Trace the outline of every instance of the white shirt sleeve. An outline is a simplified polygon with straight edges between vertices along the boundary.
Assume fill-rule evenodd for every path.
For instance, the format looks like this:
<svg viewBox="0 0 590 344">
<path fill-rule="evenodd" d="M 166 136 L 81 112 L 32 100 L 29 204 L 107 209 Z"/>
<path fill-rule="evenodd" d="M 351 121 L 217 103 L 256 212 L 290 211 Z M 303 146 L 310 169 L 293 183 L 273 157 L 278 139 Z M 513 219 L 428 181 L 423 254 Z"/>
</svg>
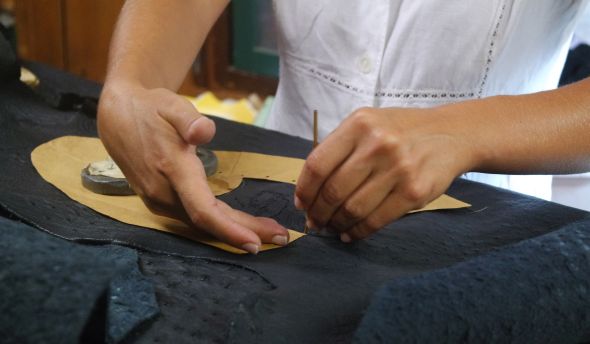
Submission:
<svg viewBox="0 0 590 344">
<path fill-rule="evenodd" d="M 585 44 L 590 44 L 590 4 L 587 3 L 583 12 L 577 24 L 575 32 L 575 36 L 577 41 L 587 43 Z"/>
</svg>

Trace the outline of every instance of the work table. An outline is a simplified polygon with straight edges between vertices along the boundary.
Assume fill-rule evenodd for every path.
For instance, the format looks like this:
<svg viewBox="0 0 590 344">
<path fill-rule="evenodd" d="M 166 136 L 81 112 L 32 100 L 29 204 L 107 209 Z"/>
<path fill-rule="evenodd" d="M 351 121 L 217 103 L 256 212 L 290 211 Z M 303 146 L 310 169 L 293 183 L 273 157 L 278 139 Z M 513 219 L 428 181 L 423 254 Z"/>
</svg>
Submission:
<svg viewBox="0 0 590 344">
<path fill-rule="evenodd" d="M 43 235 L 54 235 L 83 246 L 113 244 L 125 246 L 137 252 L 139 268 L 146 279 L 152 283 L 160 312 L 153 319 L 136 328 L 126 337 L 128 342 L 278 342 L 290 343 L 350 342 L 375 292 L 384 284 L 453 267 L 476 258 L 510 249 L 511 245 L 547 234 L 572 224 L 590 220 L 590 213 L 485 185 L 458 179 L 451 185 L 448 194 L 473 205 L 469 208 L 410 214 L 364 241 L 349 245 L 332 238 L 306 236 L 286 247 L 254 255 L 235 255 L 168 234 L 127 225 L 101 215 L 73 201 L 41 179 L 31 164 L 29 154 L 37 145 L 63 135 L 96 136 L 95 101 L 101 86 L 41 65 L 31 64 L 30 68 L 39 76 L 41 82 L 37 94 L 18 82 L 2 85 L 0 95 L 0 163 L 2 167 L 0 207 L 4 216 L 27 223 L 43 231 Z M 292 205 L 293 185 L 247 179 L 242 186 L 221 198 L 232 206 L 256 215 L 272 217 L 285 226 L 299 231 L 303 230 L 304 216 Z M 304 158 L 312 147 L 308 140 L 216 118 L 217 136 L 208 148 L 227 150 L 237 150 Z M 477 319 L 464 319 L 466 324 Z"/>
</svg>

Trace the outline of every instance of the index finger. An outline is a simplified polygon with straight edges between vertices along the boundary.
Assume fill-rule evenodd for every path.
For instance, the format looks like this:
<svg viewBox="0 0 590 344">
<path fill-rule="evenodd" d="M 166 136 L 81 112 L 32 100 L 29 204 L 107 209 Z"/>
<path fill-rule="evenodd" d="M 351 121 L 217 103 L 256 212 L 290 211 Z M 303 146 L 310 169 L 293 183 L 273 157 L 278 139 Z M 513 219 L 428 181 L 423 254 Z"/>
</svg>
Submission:
<svg viewBox="0 0 590 344">
<path fill-rule="evenodd" d="M 188 153 L 182 154 L 178 160 L 174 170 L 168 175 L 170 182 L 177 193 L 188 217 L 193 225 L 199 229 L 209 233 L 220 240 L 233 246 L 247 251 L 251 253 L 257 253 L 261 245 L 260 239 L 256 233 L 242 225 L 225 215 L 223 209 L 212 193 L 206 181 L 205 173 L 202 165 L 195 154 Z"/>
<path fill-rule="evenodd" d="M 307 158 L 297 182 L 295 191 L 296 207 L 306 209 L 314 203 L 320 188 L 337 167 L 341 165 L 352 152 L 355 146 L 356 138 L 353 132 L 347 122 L 345 122 L 333 132 L 320 144 L 313 150 Z"/>
</svg>

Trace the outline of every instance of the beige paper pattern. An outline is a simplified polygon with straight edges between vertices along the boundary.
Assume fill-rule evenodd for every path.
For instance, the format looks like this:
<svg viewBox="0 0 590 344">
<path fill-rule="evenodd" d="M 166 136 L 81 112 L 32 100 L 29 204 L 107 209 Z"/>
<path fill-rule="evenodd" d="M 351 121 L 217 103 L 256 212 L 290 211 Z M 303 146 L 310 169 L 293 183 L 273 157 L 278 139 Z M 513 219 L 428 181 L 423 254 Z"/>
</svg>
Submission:
<svg viewBox="0 0 590 344">
<path fill-rule="evenodd" d="M 295 184 L 301 170 L 305 161 L 301 159 L 277 156 L 246 152 L 220 151 L 214 151 L 218 158 L 218 168 L 216 173 L 208 178 L 209 185 L 213 193 L 217 196 L 228 192 L 238 187 L 244 178 L 259 179 Z"/>
<path fill-rule="evenodd" d="M 151 213 L 138 196 L 110 196 L 93 193 L 82 186 L 80 173 L 90 162 L 104 160 L 108 155 L 100 140 L 96 138 L 72 136 L 65 136 L 50 141 L 35 148 L 31 154 L 32 163 L 42 178 L 59 189 L 72 199 L 104 215 L 125 223 L 171 233 L 233 253 L 242 254 L 246 252 L 223 243 L 207 235 L 198 232 L 179 221 Z M 238 187 L 244 178 L 251 178 L 269 180 L 295 184 L 305 160 L 253 153 L 241 152 L 215 151 L 219 161 L 217 173 L 208 178 L 209 185 L 216 196 L 226 193 Z M 446 195 L 443 195 L 419 211 L 468 207 L 470 205 Z M 289 229 L 290 242 L 298 239 L 305 234 Z M 269 244 L 263 244 L 261 251 L 279 248 L 280 246 Z"/>
</svg>

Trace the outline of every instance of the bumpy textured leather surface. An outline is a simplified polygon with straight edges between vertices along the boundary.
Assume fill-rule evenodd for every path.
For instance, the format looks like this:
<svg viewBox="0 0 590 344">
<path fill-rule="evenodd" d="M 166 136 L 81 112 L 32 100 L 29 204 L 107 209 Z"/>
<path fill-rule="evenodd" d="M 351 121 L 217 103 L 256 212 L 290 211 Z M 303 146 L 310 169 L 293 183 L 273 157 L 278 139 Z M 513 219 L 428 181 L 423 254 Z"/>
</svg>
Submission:
<svg viewBox="0 0 590 344">
<path fill-rule="evenodd" d="M 590 340 L 590 220 L 569 225 L 560 230 L 527 240 L 498 251 L 443 269 L 389 282 L 377 292 L 360 326 L 355 338 L 357 343 L 456 343 L 461 342 L 484 343 L 578 343 Z"/>
<path fill-rule="evenodd" d="M 163 233 L 137 228 L 108 219 L 72 201 L 38 177 L 29 159 L 30 151 L 41 143 L 62 135 L 96 135 L 95 119 L 77 112 L 54 110 L 23 86 L 14 84 L 0 90 L 0 177 L 0 204 L 8 212 L 52 234 L 82 243 L 118 243 L 140 249 L 140 258 L 145 272 L 155 284 L 162 313 L 151 326 L 135 333 L 134 338 L 142 342 L 192 342 L 196 340 L 214 342 L 349 342 L 374 292 L 387 281 L 447 267 L 516 242 L 551 232 L 570 223 L 590 217 L 588 213 L 491 187 L 462 180 L 454 182 L 448 193 L 473 205 L 470 209 L 413 214 L 405 217 L 365 241 L 348 246 L 334 239 L 308 236 L 281 250 L 265 252 L 257 256 L 236 256 Z M 289 228 L 302 228 L 304 217 L 292 205 L 293 185 L 249 180 L 235 191 L 221 197 L 231 205 L 257 215 L 271 216 Z M 241 150 L 305 158 L 311 147 L 311 142 L 278 133 L 216 119 L 218 133 L 210 149 Z M 31 66 L 32 71 L 41 70 L 40 77 L 51 74 L 43 67 Z M 60 73 L 53 73 L 52 83 L 59 84 Z"/>
<path fill-rule="evenodd" d="M 158 313 L 153 285 L 138 270 L 138 256 L 134 250 L 118 246 L 95 247 L 76 244 L 50 236 L 22 223 L 0 217 L 0 331 L 3 343 L 102 343 L 119 343 L 134 329 Z"/>
</svg>

